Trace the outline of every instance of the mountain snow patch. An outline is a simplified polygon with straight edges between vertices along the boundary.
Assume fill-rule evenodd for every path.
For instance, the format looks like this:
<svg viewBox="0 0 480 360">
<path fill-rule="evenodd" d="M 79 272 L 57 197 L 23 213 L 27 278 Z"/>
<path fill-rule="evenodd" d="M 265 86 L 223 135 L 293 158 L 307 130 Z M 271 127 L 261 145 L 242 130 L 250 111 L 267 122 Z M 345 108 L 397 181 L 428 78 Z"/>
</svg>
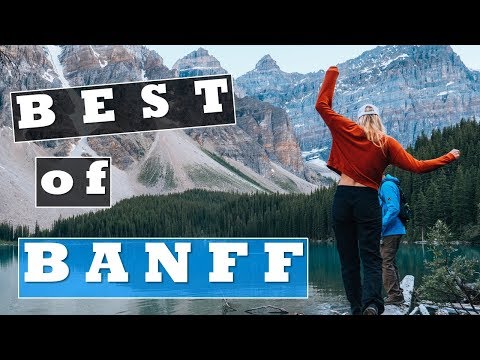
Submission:
<svg viewBox="0 0 480 360">
<path fill-rule="evenodd" d="M 451 90 L 447 91 L 444 91 L 437 94 L 436 96 L 442 96 L 450 94 L 448 93 L 453 93 L 454 91 L 455 90 Z"/>
<path fill-rule="evenodd" d="M 101 68 L 103 68 L 108 65 L 108 61 L 100 59 L 100 54 L 95 51 L 91 45 L 90 46 L 90 50 L 91 48 L 92 52 L 97 59 L 99 63 Z"/>
<path fill-rule="evenodd" d="M 382 61 L 381 67 L 384 68 L 388 66 L 391 63 L 397 60 L 402 59 L 409 57 L 410 56 L 406 54 L 402 54 L 396 57 L 397 58 L 387 60 L 383 62 Z"/>
<path fill-rule="evenodd" d="M 63 69 L 64 69 L 60 62 L 59 58 L 61 54 L 62 50 L 60 46 L 48 45 L 46 47 L 48 51 L 49 57 L 50 62 L 51 62 L 54 68 L 54 70 L 57 74 L 59 79 L 62 84 L 63 87 L 69 87 L 69 83 L 67 79 L 65 78 Z"/>
<path fill-rule="evenodd" d="M 371 71 L 375 68 L 373 67 L 368 67 L 363 69 L 359 72 L 362 73 L 366 73 L 373 72 Z"/>
<path fill-rule="evenodd" d="M 42 78 L 43 78 L 51 83 L 52 83 L 55 78 L 54 76 L 49 73 L 53 70 L 52 69 L 48 69 L 47 72 L 46 70 L 42 76 Z"/>
</svg>

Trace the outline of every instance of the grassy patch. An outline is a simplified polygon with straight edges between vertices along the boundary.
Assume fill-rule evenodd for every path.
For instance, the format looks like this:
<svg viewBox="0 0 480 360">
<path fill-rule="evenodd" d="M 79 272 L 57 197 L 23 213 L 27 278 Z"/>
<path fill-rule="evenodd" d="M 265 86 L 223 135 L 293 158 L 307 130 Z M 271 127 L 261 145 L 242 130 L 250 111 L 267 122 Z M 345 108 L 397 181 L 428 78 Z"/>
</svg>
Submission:
<svg viewBox="0 0 480 360">
<path fill-rule="evenodd" d="M 233 185 L 232 181 L 226 176 L 218 173 L 210 169 L 204 167 L 198 166 L 187 166 L 186 170 L 189 177 L 195 184 L 207 184 L 220 187 L 224 184 L 228 184 Z"/>
<path fill-rule="evenodd" d="M 231 165 L 227 162 L 221 157 L 207 150 L 202 148 L 202 151 L 205 153 L 214 160 L 243 179 L 253 184 L 266 192 L 270 193 L 273 192 L 269 190 L 242 172 L 238 169 Z"/>
<path fill-rule="evenodd" d="M 158 157 L 153 157 L 148 159 L 144 164 L 138 176 L 138 181 L 144 185 L 150 187 L 155 186 L 158 182 L 162 174 L 163 170 L 163 166 L 162 166 Z"/>
<path fill-rule="evenodd" d="M 297 185 L 294 181 L 287 177 L 283 176 L 278 176 L 274 175 L 273 177 L 272 175 L 272 181 L 283 189 L 291 193 L 300 192 L 300 191 Z"/>
<path fill-rule="evenodd" d="M 153 157 L 146 160 L 138 176 L 139 182 L 148 187 L 152 187 L 158 184 L 161 179 L 164 179 L 164 188 L 168 190 L 176 188 L 177 184 L 175 179 L 173 167 L 168 163 L 163 165 L 158 157 Z"/>
<path fill-rule="evenodd" d="M 165 188 L 167 189 L 171 189 L 176 188 L 177 185 L 175 180 L 173 167 L 168 163 L 167 162 L 165 173 Z"/>
</svg>

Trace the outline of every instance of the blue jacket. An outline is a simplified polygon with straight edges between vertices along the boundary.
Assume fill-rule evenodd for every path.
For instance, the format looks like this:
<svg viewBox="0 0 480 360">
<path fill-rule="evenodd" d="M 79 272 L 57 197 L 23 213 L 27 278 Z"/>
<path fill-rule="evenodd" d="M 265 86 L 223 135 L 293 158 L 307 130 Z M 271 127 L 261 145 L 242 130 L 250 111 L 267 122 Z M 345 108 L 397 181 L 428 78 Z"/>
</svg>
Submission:
<svg viewBox="0 0 480 360">
<path fill-rule="evenodd" d="M 399 218 L 398 215 L 400 211 L 400 192 L 397 185 L 400 182 L 397 178 L 387 174 L 383 180 L 379 192 L 379 198 L 382 209 L 382 237 L 393 235 L 402 235 L 406 234 L 405 227 Z"/>
</svg>

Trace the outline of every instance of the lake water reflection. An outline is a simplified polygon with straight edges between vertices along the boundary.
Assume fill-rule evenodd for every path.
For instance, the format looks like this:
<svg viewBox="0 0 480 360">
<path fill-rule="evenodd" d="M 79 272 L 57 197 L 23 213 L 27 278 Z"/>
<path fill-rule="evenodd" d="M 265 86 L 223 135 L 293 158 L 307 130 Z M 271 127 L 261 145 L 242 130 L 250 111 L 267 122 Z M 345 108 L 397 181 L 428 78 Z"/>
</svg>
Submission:
<svg viewBox="0 0 480 360">
<path fill-rule="evenodd" d="M 198 299 L 117 299 L 85 299 L 81 300 L 69 299 L 60 300 L 40 299 L 18 299 L 17 294 L 18 259 L 16 246 L 0 246 L 0 314 L 151 314 L 222 314 L 226 313 L 230 315 L 245 314 L 245 310 L 266 305 L 270 305 L 283 308 L 291 313 L 318 314 L 332 314 L 331 310 L 346 311 L 349 306 L 345 297 L 340 272 L 340 263 L 334 244 L 310 244 L 309 273 L 309 298 L 305 300 L 239 299 L 228 300 L 229 305 L 237 311 L 233 311 L 225 305 L 224 299 L 210 299 L 206 300 Z M 418 283 L 425 272 L 424 260 L 428 253 L 424 247 L 416 244 L 410 245 L 402 244 L 398 256 L 400 275 L 411 274 L 415 276 Z M 480 247 L 462 247 L 459 253 L 480 259 Z"/>
</svg>

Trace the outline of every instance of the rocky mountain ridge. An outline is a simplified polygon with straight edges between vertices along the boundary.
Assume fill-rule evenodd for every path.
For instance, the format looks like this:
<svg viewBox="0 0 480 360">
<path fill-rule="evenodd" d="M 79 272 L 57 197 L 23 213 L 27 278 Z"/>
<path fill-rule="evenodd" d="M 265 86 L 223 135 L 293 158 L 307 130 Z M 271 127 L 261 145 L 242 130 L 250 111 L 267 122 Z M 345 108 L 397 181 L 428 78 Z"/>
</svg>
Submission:
<svg viewBox="0 0 480 360">
<path fill-rule="evenodd" d="M 186 131 L 178 130 L 132 134 L 14 144 L 11 134 L 9 91 L 122 82 L 175 77 L 179 75 L 190 76 L 194 67 L 197 75 L 226 72 L 214 58 L 202 49 L 177 62 L 177 68 L 170 70 L 163 65 L 163 60 L 159 55 L 143 46 L 125 46 L 69 45 L 64 46 L 1 46 L 0 51 L 6 53 L 9 61 L 1 67 L 2 74 L 6 74 L 0 84 L 2 95 L 0 127 L 2 136 L 0 165 L 2 192 L 0 204 L 0 221 L 9 221 L 33 224 L 37 221 L 43 226 L 47 226 L 60 215 L 64 216 L 86 210 L 33 209 L 33 171 L 34 157 L 47 155 L 62 156 L 113 156 L 113 201 L 144 193 L 165 193 L 195 188 L 229 191 L 311 192 L 316 186 L 306 181 L 300 151 L 285 111 L 252 99 L 242 99 L 244 112 L 238 116 L 238 125 Z M 197 59 L 207 69 L 199 69 Z M 19 209 L 19 202 L 26 205 Z"/>
<path fill-rule="evenodd" d="M 354 119 L 359 106 L 370 101 L 379 107 L 388 133 L 400 140 L 404 146 L 409 145 L 423 132 L 429 134 L 433 128 L 441 128 L 457 123 L 463 118 L 471 118 L 480 114 L 480 74 L 464 65 L 459 56 L 448 45 L 415 46 L 404 45 L 400 46 L 381 46 L 366 52 L 355 58 L 338 65 L 340 74 L 334 99 L 334 107 L 336 111 Z M 258 63 L 255 69 L 239 77 L 236 82 L 239 94 L 252 96 L 285 109 L 291 118 L 302 149 L 307 152 L 316 149 L 329 148 L 331 139 L 326 128 L 314 107 L 319 88 L 325 74 L 323 70 L 309 74 L 287 73 L 283 72 L 270 57 L 266 63 L 264 56 Z M 323 151 L 324 157 L 329 151 Z"/>
</svg>

